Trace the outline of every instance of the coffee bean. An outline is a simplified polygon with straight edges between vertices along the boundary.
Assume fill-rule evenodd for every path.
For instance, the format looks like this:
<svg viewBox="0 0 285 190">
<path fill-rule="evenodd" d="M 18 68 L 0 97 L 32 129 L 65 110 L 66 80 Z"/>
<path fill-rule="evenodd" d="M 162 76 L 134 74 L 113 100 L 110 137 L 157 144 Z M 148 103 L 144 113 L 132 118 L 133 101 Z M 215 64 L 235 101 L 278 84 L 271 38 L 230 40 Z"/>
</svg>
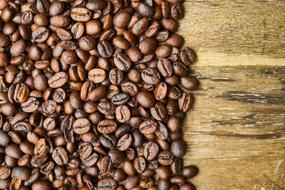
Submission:
<svg viewBox="0 0 285 190">
<path fill-rule="evenodd" d="M 112 43 L 113 41 L 114 46 L 116 46 L 118 48 L 126 50 L 129 49 L 129 45 L 130 45 L 128 41 L 128 40 L 121 36 L 116 36 L 118 37 L 114 37 Z"/>
<path fill-rule="evenodd" d="M 179 55 L 181 60 L 185 65 L 189 65 L 195 62 L 196 60 L 196 55 L 194 51 L 190 48 L 184 48 L 180 53 Z"/>
<path fill-rule="evenodd" d="M 13 44 L 12 45 L 10 49 L 10 53 L 12 57 L 15 57 L 20 55 L 25 51 L 26 47 L 26 42 L 24 40 L 20 40 L 18 41 L 17 41 Z"/>
<path fill-rule="evenodd" d="M 142 91 L 138 92 L 138 93 L 136 97 L 136 101 L 142 106 L 146 108 L 150 108 L 154 106 L 155 104 L 155 99 L 153 95 L 154 94 L 149 93 L 151 92 L 145 91 Z"/>
<path fill-rule="evenodd" d="M 98 105 L 97 107 L 99 112 L 103 113 L 101 114 L 109 115 L 113 115 L 115 111 L 115 106 L 108 101 L 101 101 Z"/>
<path fill-rule="evenodd" d="M 89 156 L 85 158 L 82 158 L 82 163 L 83 161 L 84 165 L 89 167 L 94 165 L 98 160 L 98 156 L 95 152 L 93 153 Z"/>
<path fill-rule="evenodd" d="M 10 176 L 11 172 L 11 171 L 10 167 L 9 167 L 5 165 L 1 165 L 0 168 L 0 179 L 2 180 L 6 179 Z"/>
<path fill-rule="evenodd" d="M 47 28 L 43 27 L 40 27 L 38 28 L 32 32 L 32 39 L 36 42 L 43 42 L 47 40 L 49 36 L 49 30 Z"/>
<path fill-rule="evenodd" d="M 171 15 L 174 19 L 178 20 L 184 17 L 184 9 L 182 5 L 183 4 L 172 4 L 171 9 Z"/>
<path fill-rule="evenodd" d="M 129 96 L 128 94 L 124 93 L 119 93 L 115 95 L 114 95 L 111 100 L 114 105 L 122 105 L 128 102 L 130 97 Z"/>
<path fill-rule="evenodd" d="M 97 129 L 100 133 L 105 134 L 109 134 L 114 132 L 117 128 L 117 124 L 114 120 L 106 119 L 104 120 L 103 120 L 97 125 Z"/>
<path fill-rule="evenodd" d="M 63 28 L 56 28 L 55 33 L 56 31 L 57 36 L 61 39 L 59 40 L 71 40 L 72 36 L 72 33 L 69 31 Z"/>
<path fill-rule="evenodd" d="M 185 183 L 182 185 L 180 187 L 181 190 L 196 190 L 196 187 L 191 183 L 187 183 L 189 182 Z"/>
<path fill-rule="evenodd" d="M 50 18 L 50 24 L 51 24 L 57 27 L 65 27 L 69 26 L 71 21 L 69 17 L 62 15 L 56 15 L 58 16 L 54 16 Z"/>
<path fill-rule="evenodd" d="M 80 7 L 76 7 L 78 8 L 73 8 L 71 11 L 71 17 L 74 21 L 81 22 L 86 22 L 90 20 L 92 15 L 91 11 L 88 10 L 88 9 Z"/>
<path fill-rule="evenodd" d="M 122 71 L 116 68 L 112 69 L 111 69 L 109 73 L 109 79 L 111 83 L 115 85 L 119 85 L 123 80 L 124 79 L 124 75 Z"/>
<path fill-rule="evenodd" d="M 49 15 L 53 16 L 58 15 L 62 13 L 63 13 L 64 9 L 64 3 L 60 1 L 55 1 L 51 3 L 49 9 Z"/>
<path fill-rule="evenodd" d="M 156 130 L 158 126 L 157 122 L 156 122 L 152 120 L 147 120 L 141 123 L 139 128 L 141 133 L 143 133 L 145 135 L 153 134 Z"/>
<path fill-rule="evenodd" d="M 24 167 L 14 167 L 11 173 L 11 176 L 16 178 L 20 180 L 25 180 L 29 178 L 30 174 L 30 172 L 28 168 Z"/>
<path fill-rule="evenodd" d="M 122 71 L 128 71 L 131 67 L 131 61 L 126 54 L 119 53 L 115 55 L 114 59 L 114 63 L 117 68 Z"/>
<path fill-rule="evenodd" d="M 142 15 L 142 16 L 151 17 L 154 15 L 154 9 L 150 6 L 145 3 L 139 3 L 138 7 L 137 8 L 138 13 Z"/>
<path fill-rule="evenodd" d="M 67 73 L 62 72 L 58 72 L 60 73 L 57 73 L 48 79 L 48 83 L 51 88 L 58 88 L 64 86 L 68 79 L 67 75 L 65 74 Z"/>
<path fill-rule="evenodd" d="M 109 148 L 115 147 L 117 143 L 117 138 L 113 135 L 101 135 L 100 138 L 100 142 L 104 147 Z"/>
<path fill-rule="evenodd" d="M 137 158 L 134 160 L 134 166 L 137 172 L 139 173 L 143 173 L 147 168 L 147 163 L 144 157 L 141 156 Z"/>
<path fill-rule="evenodd" d="M 116 186 L 116 182 L 112 179 L 111 178 L 109 179 L 101 179 L 98 183 L 98 190 L 115 190 L 117 185 Z"/>
<path fill-rule="evenodd" d="M 174 159 L 173 154 L 172 156 L 171 152 L 167 151 L 161 151 L 163 152 L 159 153 L 158 158 L 158 162 L 162 165 L 166 166 L 171 165 Z"/>
<path fill-rule="evenodd" d="M 122 105 L 117 107 L 115 112 L 116 116 L 116 118 L 119 122 L 124 123 L 130 120 L 131 114 L 131 112 L 129 108 L 125 105 Z"/>
<path fill-rule="evenodd" d="M 22 153 L 18 145 L 14 144 L 10 144 L 5 147 L 5 151 L 6 155 L 7 155 L 13 158 L 18 159 L 22 156 Z"/>
<path fill-rule="evenodd" d="M 68 155 L 65 149 L 61 147 L 57 147 L 53 150 L 52 154 L 52 158 L 56 163 L 56 164 L 60 165 L 64 165 L 67 164 L 68 160 Z"/>
<path fill-rule="evenodd" d="M 157 103 L 156 104 L 156 105 L 150 109 L 151 114 L 153 117 L 155 119 L 159 121 L 161 121 L 165 118 L 167 113 L 166 114 L 166 110 L 165 106 L 161 103 L 159 102 Z"/>
<path fill-rule="evenodd" d="M 66 91 L 65 93 L 64 89 L 60 88 L 56 88 L 54 92 L 52 97 L 55 102 L 58 103 L 63 103 L 66 98 Z"/>
<path fill-rule="evenodd" d="M 7 133 L 3 132 L 5 131 L 0 130 L 0 145 L 4 147 L 8 145 L 9 141 L 9 135 L 8 137 Z"/>
<path fill-rule="evenodd" d="M 158 71 L 155 69 L 151 68 L 147 68 L 143 70 L 141 74 L 141 76 L 144 82 L 145 82 L 152 85 L 157 84 L 159 81 L 160 83 L 161 78 L 160 80 L 160 75 Z"/>
<path fill-rule="evenodd" d="M 180 97 L 178 101 L 179 109 L 184 112 L 188 112 L 191 109 L 194 102 L 194 98 L 192 94 L 187 93 L 183 93 L 181 97 Z"/>
<path fill-rule="evenodd" d="M 181 78 L 181 82 L 182 88 L 183 86 L 186 90 L 193 91 L 198 89 L 199 83 L 197 79 L 191 76 L 185 76 L 187 77 L 183 77 Z"/>
<path fill-rule="evenodd" d="M 177 140 L 177 141 L 172 142 L 171 147 L 171 151 L 174 156 L 178 158 L 180 158 L 184 156 L 186 152 L 186 146 L 185 142 L 181 140 Z"/>
<path fill-rule="evenodd" d="M 185 166 L 183 169 L 182 173 L 184 177 L 189 178 L 191 178 L 197 175 L 198 173 L 198 169 L 197 167 L 193 165 L 188 165 L 190 166 Z"/>
<path fill-rule="evenodd" d="M 106 58 L 110 58 L 113 54 L 114 51 L 111 45 L 108 41 L 103 41 L 99 42 L 97 47 L 98 49 L 99 54 L 103 57 Z"/>
<path fill-rule="evenodd" d="M 60 57 L 60 62 L 63 64 L 69 65 L 77 63 L 78 59 L 78 58 L 75 51 L 69 50 L 65 50 L 67 51 L 63 51 Z"/>
<path fill-rule="evenodd" d="M 126 134 L 124 135 L 119 139 L 117 144 L 118 150 L 123 151 L 127 150 L 130 146 L 132 142 L 132 136 L 130 134 Z"/>
<path fill-rule="evenodd" d="M 90 20 L 92 21 L 88 21 L 85 25 L 86 29 L 86 33 L 89 35 L 96 35 L 100 33 L 101 31 L 102 25 L 100 21 L 98 20 Z"/>
<path fill-rule="evenodd" d="M 169 132 L 165 125 L 163 123 L 159 122 L 158 123 L 158 127 L 156 131 L 155 132 L 155 133 L 157 137 L 158 138 L 162 140 L 166 140 L 169 136 Z"/>
<path fill-rule="evenodd" d="M 38 181 L 32 184 L 32 190 L 52 190 L 52 187 L 49 181 L 47 180 L 43 180 L 45 181 Z"/>
<path fill-rule="evenodd" d="M 66 141 L 69 142 L 73 143 L 74 141 L 74 131 L 72 126 L 75 120 L 74 118 L 70 116 L 67 116 L 62 120 L 61 125 L 61 130 L 63 131 L 64 135 Z"/>
<path fill-rule="evenodd" d="M 145 17 L 142 18 L 135 23 L 132 28 L 132 33 L 137 36 L 141 35 L 142 34 L 146 31 L 148 26 L 149 26 L 149 22 L 147 18 Z"/>
<path fill-rule="evenodd" d="M 159 150 L 159 149 L 158 145 L 154 142 L 147 142 L 145 146 L 143 152 L 144 157 L 148 160 L 152 160 L 157 157 Z"/>
<path fill-rule="evenodd" d="M 76 134 L 82 134 L 86 133 L 90 130 L 91 126 L 91 124 L 89 120 L 85 118 L 80 118 L 76 120 L 75 121 L 73 124 L 73 129 Z"/>
<path fill-rule="evenodd" d="M 106 77 L 106 73 L 103 69 L 95 68 L 91 70 L 88 73 L 88 79 L 92 82 L 96 83 L 100 83 L 104 81 Z"/>
<path fill-rule="evenodd" d="M 82 50 L 87 51 L 93 50 L 96 46 L 96 42 L 94 38 L 90 36 L 86 35 L 86 36 L 81 37 L 78 42 L 79 46 Z"/>
<path fill-rule="evenodd" d="M 85 31 L 85 27 L 83 23 L 77 22 L 78 23 L 74 23 L 71 28 L 71 32 L 74 39 L 78 39 L 82 37 Z"/>
</svg>

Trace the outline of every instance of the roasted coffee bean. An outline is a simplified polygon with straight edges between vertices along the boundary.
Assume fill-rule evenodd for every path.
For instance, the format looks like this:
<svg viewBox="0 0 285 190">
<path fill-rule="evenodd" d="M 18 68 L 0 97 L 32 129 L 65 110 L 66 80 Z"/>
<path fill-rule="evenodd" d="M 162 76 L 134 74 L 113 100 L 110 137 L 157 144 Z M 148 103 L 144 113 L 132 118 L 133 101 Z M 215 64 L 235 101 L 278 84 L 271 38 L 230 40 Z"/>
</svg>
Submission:
<svg viewBox="0 0 285 190">
<path fill-rule="evenodd" d="M 100 133 L 105 134 L 109 134 L 114 132 L 117 128 L 117 124 L 114 120 L 108 119 L 104 119 L 106 120 L 102 120 L 97 126 L 97 129 Z"/>
<path fill-rule="evenodd" d="M 170 149 L 172 153 L 175 157 L 180 158 L 184 156 L 186 152 L 186 143 L 182 140 L 178 140 L 171 143 L 171 149 Z"/>
<path fill-rule="evenodd" d="M 113 135 L 101 135 L 100 138 L 100 142 L 104 147 L 109 148 L 115 147 L 117 143 L 117 138 Z"/>
<path fill-rule="evenodd" d="M 140 125 L 139 129 L 142 134 L 147 135 L 153 134 L 156 130 L 158 126 L 157 122 L 156 122 L 152 120 L 147 120 L 143 122 Z"/>
<path fill-rule="evenodd" d="M 114 180 L 110 178 L 111 179 L 101 179 L 98 183 L 98 190 L 115 190 L 117 186 L 115 181 Z"/>
<path fill-rule="evenodd" d="M 68 160 L 68 155 L 65 149 L 61 147 L 57 147 L 53 150 L 52 154 L 52 158 L 55 162 L 55 163 L 59 165 L 63 165 L 67 164 Z"/>
<path fill-rule="evenodd" d="M 101 101 L 98 105 L 97 107 L 99 112 L 103 113 L 101 114 L 109 115 L 113 115 L 115 111 L 115 106 L 108 101 Z"/>
<path fill-rule="evenodd" d="M 198 173 L 197 167 L 191 165 L 184 167 L 183 158 L 186 152 L 186 144 L 182 138 L 182 125 L 185 113 L 191 109 L 194 101 L 191 92 L 198 89 L 199 83 L 187 67 L 195 62 L 197 56 L 191 48 L 183 47 L 183 37 L 176 33 L 178 26 L 178 20 L 184 16 L 183 1 L 179 0 L 150 0 L 142 1 L 112 0 L 108 1 L 100 0 L 59 0 L 4 1 L 0 2 L 0 24 L 2 28 L 0 35 L 0 108 L 0 159 L 3 163 L 0 167 L 0 189 L 34 190 L 69 189 L 87 189 L 110 190 L 137 189 L 164 190 L 195 189 L 194 185 L 187 180 Z"/>
<path fill-rule="evenodd" d="M 143 70 L 141 74 L 141 76 L 144 82 L 145 82 L 152 85 L 159 83 L 161 79 L 160 76 L 159 72 L 155 69 L 151 68 L 147 68 Z"/>
<path fill-rule="evenodd" d="M 150 108 L 154 106 L 155 104 L 155 98 L 153 94 L 147 91 L 140 91 L 136 96 L 136 101 L 142 106 L 146 108 Z"/>
<path fill-rule="evenodd" d="M 198 168 L 197 167 L 193 165 L 188 165 L 190 166 L 186 166 L 184 167 L 182 172 L 183 176 L 187 178 L 191 178 L 197 175 L 198 171 Z"/>
<path fill-rule="evenodd" d="M 91 70 L 88 73 L 88 79 L 92 82 L 96 83 L 100 83 L 104 81 L 106 77 L 106 73 L 103 69 L 95 68 Z"/>
<path fill-rule="evenodd" d="M 47 40 L 49 36 L 49 30 L 47 28 L 43 27 L 40 27 L 38 28 L 32 32 L 32 40 L 36 42 L 43 42 Z"/>
<path fill-rule="evenodd" d="M 132 136 L 130 134 L 126 134 L 122 136 L 118 141 L 117 146 L 120 151 L 124 151 L 127 150 L 130 146 L 132 142 Z"/>
<path fill-rule="evenodd" d="M 66 98 L 66 91 L 65 93 L 64 89 L 60 88 L 56 88 L 54 92 L 53 93 L 53 97 L 52 95 L 53 100 L 57 103 L 63 103 Z"/>
<path fill-rule="evenodd" d="M 83 24 L 79 22 L 78 22 L 74 24 L 73 24 L 71 28 L 71 32 L 74 39 L 78 39 L 82 37 L 85 31 L 85 27 L 84 24 Z"/>
<path fill-rule="evenodd" d="M 122 105 L 117 107 L 115 112 L 116 116 L 116 118 L 119 122 L 124 123 L 130 120 L 131 114 L 131 112 L 129 108 L 125 105 Z"/>
<path fill-rule="evenodd" d="M 89 120 L 85 118 L 80 118 L 76 120 L 75 121 L 73 124 L 73 129 L 76 134 L 82 134 L 86 133 L 90 130 L 91 126 L 91 124 Z"/>
<path fill-rule="evenodd" d="M 89 11 L 89 10 L 85 8 L 77 7 L 78 8 L 73 8 L 71 11 L 71 17 L 74 21 L 81 22 L 86 22 L 90 20 L 92 15 L 91 11 Z"/>
<path fill-rule="evenodd" d="M 109 73 L 109 79 L 111 83 L 115 85 L 119 85 L 123 80 L 124 79 L 124 75 L 122 71 L 116 68 L 112 69 L 111 69 Z"/>
<path fill-rule="evenodd" d="M 111 100 L 114 105 L 121 105 L 126 104 L 129 100 L 130 98 L 128 94 L 124 93 L 117 93 L 119 94 L 115 94 L 112 98 Z"/>
<path fill-rule="evenodd" d="M 10 176 L 11 172 L 10 166 L 9 168 L 7 165 L 1 165 L 0 168 L 0 179 L 2 180 L 6 179 Z"/>
<path fill-rule="evenodd" d="M 144 157 L 148 160 L 152 160 L 157 157 L 158 153 L 159 153 L 159 149 L 158 145 L 154 142 L 147 142 L 145 146 L 143 152 Z"/>
<path fill-rule="evenodd" d="M 149 22 L 147 18 L 145 17 L 142 18 L 135 23 L 132 28 L 132 33 L 137 36 L 141 35 L 142 34 L 146 31 L 148 26 L 149 26 Z"/>
<path fill-rule="evenodd" d="M 152 7 L 145 3 L 140 3 L 137 8 L 138 13 L 142 15 L 142 16 L 151 17 L 154 15 L 154 11 L 153 7 Z"/>
<path fill-rule="evenodd" d="M 125 71 L 128 71 L 131 67 L 131 61 L 126 54 L 119 53 L 115 55 L 114 62 L 115 65 L 119 70 L 127 72 Z"/>
<path fill-rule="evenodd" d="M 111 45 L 108 41 L 102 41 L 100 42 L 99 42 L 97 47 L 98 49 L 98 53 L 104 58 L 109 58 L 113 55 L 113 51 L 114 51 L 112 46 Z"/>
<path fill-rule="evenodd" d="M 51 88 L 58 88 L 64 86 L 68 80 L 68 78 L 67 74 L 63 72 L 58 72 L 60 73 L 57 73 L 48 79 L 48 83 Z"/>
<path fill-rule="evenodd" d="M 0 131 L 0 145 L 4 147 L 8 145 L 9 141 L 9 137 L 8 134 L 1 130 Z"/>
<path fill-rule="evenodd" d="M 180 97 L 178 101 L 179 109 L 184 112 L 188 112 L 191 109 L 194 102 L 194 98 L 192 94 L 187 93 L 183 93 L 181 97 Z"/>
<path fill-rule="evenodd" d="M 185 76 L 187 77 L 182 77 L 181 79 L 181 83 L 182 87 L 183 87 L 187 90 L 191 91 L 196 90 L 198 89 L 199 83 L 197 79 L 191 76 Z"/>
<path fill-rule="evenodd" d="M 43 180 L 45 181 L 38 181 L 32 184 L 32 190 L 40 190 L 38 189 L 45 190 L 52 190 L 52 186 L 50 182 L 47 180 Z"/>
<path fill-rule="evenodd" d="M 131 18 L 131 16 L 129 12 L 124 10 L 120 11 L 114 15 L 113 22 L 114 26 L 118 27 L 119 28 L 123 28 L 127 26 L 128 25 Z"/>
<path fill-rule="evenodd" d="M 181 60 L 185 65 L 189 65 L 195 62 L 196 60 L 196 55 L 194 51 L 192 50 L 194 49 L 188 48 L 184 48 L 180 53 L 179 55 Z"/>
<path fill-rule="evenodd" d="M 96 42 L 94 38 L 90 36 L 86 35 L 86 36 L 81 37 L 78 42 L 80 48 L 85 51 L 89 51 L 95 48 L 96 44 Z"/>
<path fill-rule="evenodd" d="M 147 163 L 144 157 L 141 156 L 137 158 L 134 160 L 134 166 L 137 172 L 139 173 L 143 173 L 147 168 Z"/>
<path fill-rule="evenodd" d="M 6 146 L 5 149 L 5 154 L 11 157 L 12 158 L 19 159 L 22 155 L 22 153 L 18 145 L 14 144 L 10 144 Z"/>
</svg>

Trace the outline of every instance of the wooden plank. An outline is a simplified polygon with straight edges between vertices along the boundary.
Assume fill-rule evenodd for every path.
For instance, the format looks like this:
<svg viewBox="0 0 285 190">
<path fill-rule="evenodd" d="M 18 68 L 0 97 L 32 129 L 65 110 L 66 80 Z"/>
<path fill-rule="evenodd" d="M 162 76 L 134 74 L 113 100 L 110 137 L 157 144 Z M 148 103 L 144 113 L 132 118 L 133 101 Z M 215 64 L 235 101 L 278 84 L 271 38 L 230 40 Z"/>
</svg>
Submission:
<svg viewBox="0 0 285 190">
<path fill-rule="evenodd" d="M 214 66 L 219 65 L 276 65 L 285 66 L 285 1 L 281 0 L 192 0 L 187 0 L 185 3 L 185 9 L 186 11 L 185 18 L 180 21 L 180 33 L 186 40 L 186 45 L 194 47 L 197 51 L 199 58 L 198 65 L 210 65 Z"/>
<path fill-rule="evenodd" d="M 198 65 L 194 67 L 194 74 L 198 77 L 201 82 L 200 90 L 196 92 L 196 101 L 194 109 L 189 113 L 185 122 L 184 131 L 185 138 L 189 146 L 189 151 L 185 162 L 188 164 L 193 163 L 198 165 L 201 170 L 200 175 L 193 180 L 199 190 L 285 190 L 285 74 L 285 67 L 226 66 L 222 67 L 218 66 L 207 67 Z"/>
</svg>

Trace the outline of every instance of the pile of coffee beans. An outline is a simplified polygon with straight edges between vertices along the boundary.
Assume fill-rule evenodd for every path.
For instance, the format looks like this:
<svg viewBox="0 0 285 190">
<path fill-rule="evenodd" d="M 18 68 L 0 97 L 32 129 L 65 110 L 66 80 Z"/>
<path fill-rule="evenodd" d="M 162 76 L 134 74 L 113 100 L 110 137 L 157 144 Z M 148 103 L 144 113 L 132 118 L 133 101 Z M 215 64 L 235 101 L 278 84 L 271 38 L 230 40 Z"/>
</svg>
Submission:
<svg viewBox="0 0 285 190">
<path fill-rule="evenodd" d="M 198 80 L 190 75 L 189 66 L 197 59 L 192 48 L 183 47 L 183 37 L 176 33 L 179 19 L 184 15 L 183 0 L 0 0 L 0 171 L 0 189 L 23 190 L 49 190 L 53 189 L 66 190 L 180 190 L 194 190 L 195 186 L 188 180 L 198 173 L 197 166 L 183 166 L 183 157 L 186 152 L 186 144 L 182 137 L 182 123 L 186 113 L 190 110 L 193 104 L 193 96 L 191 92 L 198 88 Z"/>
</svg>

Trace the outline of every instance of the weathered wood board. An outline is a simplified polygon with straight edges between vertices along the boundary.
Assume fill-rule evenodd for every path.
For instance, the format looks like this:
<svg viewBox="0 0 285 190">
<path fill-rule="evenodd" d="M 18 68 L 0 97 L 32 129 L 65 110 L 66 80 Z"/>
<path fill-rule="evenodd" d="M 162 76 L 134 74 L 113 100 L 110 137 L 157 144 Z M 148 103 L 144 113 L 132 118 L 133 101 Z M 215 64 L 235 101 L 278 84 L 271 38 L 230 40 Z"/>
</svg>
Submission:
<svg viewBox="0 0 285 190">
<path fill-rule="evenodd" d="M 200 168 L 201 172 L 193 181 L 199 190 L 285 190 L 285 1 L 279 0 L 186 0 L 185 4 L 186 14 L 184 19 L 180 23 L 180 33 L 185 37 L 186 45 L 194 48 L 197 52 L 199 60 L 193 68 L 193 72 L 201 81 L 200 90 L 196 92 L 196 103 L 194 108 L 187 116 L 184 128 L 184 134 L 189 150 L 185 162 L 189 164 L 197 164 Z"/>
</svg>

